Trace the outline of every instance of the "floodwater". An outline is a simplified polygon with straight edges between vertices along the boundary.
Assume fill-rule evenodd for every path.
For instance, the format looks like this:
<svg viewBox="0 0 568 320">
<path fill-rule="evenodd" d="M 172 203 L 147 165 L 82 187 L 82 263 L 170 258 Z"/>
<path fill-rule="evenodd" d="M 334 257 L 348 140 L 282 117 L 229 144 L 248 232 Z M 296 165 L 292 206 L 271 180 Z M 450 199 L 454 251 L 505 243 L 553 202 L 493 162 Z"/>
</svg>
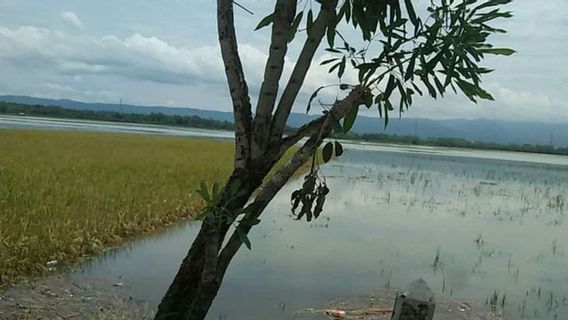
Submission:
<svg viewBox="0 0 568 320">
<path fill-rule="evenodd" d="M 301 185 L 301 179 L 289 183 L 272 202 L 251 236 L 252 250 L 241 249 L 229 270 L 208 319 L 292 319 L 295 311 L 309 307 L 319 307 L 334 299 L 349 299 L 387 289 L 395 290 L 418 278 L 424 278 L 438 295 L 490 305 L 503 310 L 507 319 L 568 319 L 568 228 L 566 218 L 568 207 L 568 157 L 507 152 L 347 143 L 345 155 L 320 168 L 331 190 L 323 216 L 314 222 L 296 221 L 290 216 L 290 193 Z M 122 290 L 136 299 L 148 302 L 154 308 L 167 288 L 199 227 L 198 223 L 182 223 L 164 232 L 133 241 L 128 247 L 96 258 L 81 267 L 79 272 L 92 277 L 116 279 L 127 284 Z M 233 133 L 145 125 L 41 118 L 0 116 L 0 128 L 39 128 L 43 129 L 101 131 L 230 138 Z"/>
<path fill-rule="evenodd" d="M 433 148 L 430 152 L 413 152 L 409 150 L 385 150 L 372 146 L 350 145 L 344 156 L 321 168 L 331 190 L 323 216 L 314 222 L 294 221 L 290 215 L 289 195 L 302 181 L 292 181 L 283 189 L 264 214 L 261 223 L 251 235 L 252 251 L 243 248 L 236 257 L 208 319 L 292 319 L 295 311 L 309 307 L 319 307 L 336 298 L 351 298 L 390 288 L 400 288 L 417 278 L 424 278 L 436 293 L 456 299 L 492 304 L 498 309 L 504 308 L 506 319 L 568 319 L 568 257 L 565 252 L 568 241 L 568 227 L 565 220 L 568 203 L 568 161 L 563 165 L 525 161 L 525 154 L 508 154 L 507 160 L 473 157 Z M 154 307 L 166 289 L 198 229 L 198 224 L 185 223 L 165 232 L 136 241 L 127 248 L 99 258 L 84 266 L 83 271 L 87 276 L 119 278 L 129 285 L 124 289 L 135 298 L 147 301 Z"/>
<path fill-rule="evenodd" d="M 136 133 L 195 137 L 222 138 L 233 138 L 233 132 L 227 131 L 199 129 L 140 124 L 85 120 L 63 119 L 38 117 L 18 116 L 10 116 L 0 115 L 0 128 L 19 129 L 65 130 L 68 131 L 86 131 L 109 132 Z"/>
</svg>

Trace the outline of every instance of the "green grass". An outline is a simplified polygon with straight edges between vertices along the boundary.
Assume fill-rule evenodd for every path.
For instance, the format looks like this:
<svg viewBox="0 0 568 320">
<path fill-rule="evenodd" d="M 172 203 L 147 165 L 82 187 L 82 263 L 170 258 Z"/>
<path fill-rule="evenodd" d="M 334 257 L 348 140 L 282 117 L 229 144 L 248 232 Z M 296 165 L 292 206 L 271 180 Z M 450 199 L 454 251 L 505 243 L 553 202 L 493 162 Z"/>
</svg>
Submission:
<svg viewBox="0 0 568 320">
<path fill-rule="evenodd" d="M 83 257 L 101 252 L 106 248 L 120 244 L 133 235 L 149 232 L 168 224 L 190 216 L 199 210 L 200 203 L 199 196 L 193 192 L 201 181 L 223 182 L 231 171 L 233 152 L 232 142 L 157 136 L 99 133 L 39 131 L 0 130 L 0 284 L 31 274 L 45 270 L 47 261 L 56 260 L 60 263 L 76 262 Z"/>
</svg>

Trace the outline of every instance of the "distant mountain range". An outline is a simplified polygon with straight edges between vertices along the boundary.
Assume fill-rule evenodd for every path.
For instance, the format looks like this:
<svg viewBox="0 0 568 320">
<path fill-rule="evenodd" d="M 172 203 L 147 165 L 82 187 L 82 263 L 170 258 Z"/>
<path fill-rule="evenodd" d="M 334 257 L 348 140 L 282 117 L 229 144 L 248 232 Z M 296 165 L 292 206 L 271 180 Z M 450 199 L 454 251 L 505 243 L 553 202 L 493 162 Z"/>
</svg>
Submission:
<svg viewBox="0 0 568 320">
<path fill-rule="evenodd" d="M 437 120 L 422 118 L 395 118 L 390 121 L 387 129 L 383 130 L 383 123 L 381 119 L 359 116 L 353 130 L 357 133 L 381 133 L 401 135 L 416 135 L 422 138 L 435 137 L 458 138 L 485 142 L 531 144 L 547 145 L 552 144 L 557 147 L 568 147 L 568 125 L 531 122 L 519 122 L 481 119 L 473 120 L 456 119 L 446 120 Z M 213 111 L 194 108 L 180 107 L 146 106 L 96 103 L 88 103 L 65 99 L 60 100 L 37 98 L 26 96 L 5 95 L 0 97 L 0 101 L 34 105 L 54 105 L 72 109 L 85 110 L 112 111 L 130 113 L 161 113 L 171 115 L 194 115 L 199 117 L 225 121 L 233 121 L 232 112 Z M 293 113 L 290 117 L 288 125 L 292 127 L 297 127 L 316 117 L 312 115 Z"/>
</svg>

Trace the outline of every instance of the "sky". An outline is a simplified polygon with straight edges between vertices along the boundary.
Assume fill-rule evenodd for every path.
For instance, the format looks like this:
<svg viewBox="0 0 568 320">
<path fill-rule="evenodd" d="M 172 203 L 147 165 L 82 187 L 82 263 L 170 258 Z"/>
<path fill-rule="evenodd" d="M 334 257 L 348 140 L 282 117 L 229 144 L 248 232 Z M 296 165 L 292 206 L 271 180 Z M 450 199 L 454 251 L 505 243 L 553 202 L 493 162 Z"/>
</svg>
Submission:
<svg viewBox="0 0 568 320">
<path fill-rule="evenodd" d="M 12 94 L 59 99 L 66 98 L 89 102 L 123 103 L 143 105 L 159 105 L 230 111 L 231 105 L 217 41 L 215 0 L 107 0 L 89 1 L 67 0 L 0 0 L 0 94 Z M 484 65 L 497 70 L 484 78 L 484 87 L 494 95 L 496 101 L 484 101 L 474 105 L 462 96 L 448 94 L 443 99 L 419 98 L 402 117 L 489 119 L 568 123 L 568 0 L 516 0 L 506 8 L 514 13 L 514 18 L 498 24 L 510 33 L 493 37 L 491 41 L 498 46 L 514 48 L 518 53 L 510 57 L 489 57 Z M 240 51 L 253 101 L 261 83 L 270 39 L 269 29 L 253 31 L 259 20 L 272 10 L 273 0 L 240 0 L 241 4 L 253 11 L 254 16 L 236 8 L 235 15 Z M 337 79 L 315 62 L 310 70 L 301 94 L 294 107 L 294 112 L 305 112 L 308 97 L 320 85 L 337 83 Z M 294 65 L 303 38 L 299 35 L 288 52 L 284 80 Z M 318 62 L 330 57 L 322 49 L 315 58 Z M 335 93 L 325 93 L 322 99 L 331 98 Z M 427 0 L 413 0 L 419 5 Z M 368 115 L 375 115 L 374 111 L 366 111 Z M 315 107 L 314 114 L 322 111 Z"/>
</svg>

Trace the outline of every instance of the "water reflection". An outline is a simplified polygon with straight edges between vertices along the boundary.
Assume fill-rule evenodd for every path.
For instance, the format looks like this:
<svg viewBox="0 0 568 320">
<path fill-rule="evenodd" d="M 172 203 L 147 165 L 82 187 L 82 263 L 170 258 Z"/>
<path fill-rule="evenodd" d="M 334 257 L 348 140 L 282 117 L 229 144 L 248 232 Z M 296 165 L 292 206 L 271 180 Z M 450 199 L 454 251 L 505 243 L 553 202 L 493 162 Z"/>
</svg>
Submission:
<svg viewBox="0 0 568 320">
<path fill-rule="evenodd" d="M 312 224 L 291 220 L 289 194 L 300 182 L 290 183 L 271 204 L 251 238 L 253 251 L 241 250 L 230 269 L 209 319 L 291 319 L 294 311 L 308 307 L 317 307 L 333 299 L 364 295 L 379 289 L 403 287 L 410 281 L 420 277 L 425 278 L 435 292 L 458 299 L 467 299 L 505 309 L 507 318 L 568 319 L 568 262 L 565 252 L 568 236 L 565 220 L 568 190 L 568 167 L 506 160 L 468 158 L 460 156 L 365 150 L 351 148 L 342 158 L 323 168 L 331 191 L 323 217 Z M 157 304 L 178 266 L 198 228 L 195 224 L 183 224 L 164 233 L 146 238 L 113 255 L 94 260 L 83 272 L 96 277 L 120 277 L 131 285 L 126 289 L 135 297 Z"/>
</svg>

